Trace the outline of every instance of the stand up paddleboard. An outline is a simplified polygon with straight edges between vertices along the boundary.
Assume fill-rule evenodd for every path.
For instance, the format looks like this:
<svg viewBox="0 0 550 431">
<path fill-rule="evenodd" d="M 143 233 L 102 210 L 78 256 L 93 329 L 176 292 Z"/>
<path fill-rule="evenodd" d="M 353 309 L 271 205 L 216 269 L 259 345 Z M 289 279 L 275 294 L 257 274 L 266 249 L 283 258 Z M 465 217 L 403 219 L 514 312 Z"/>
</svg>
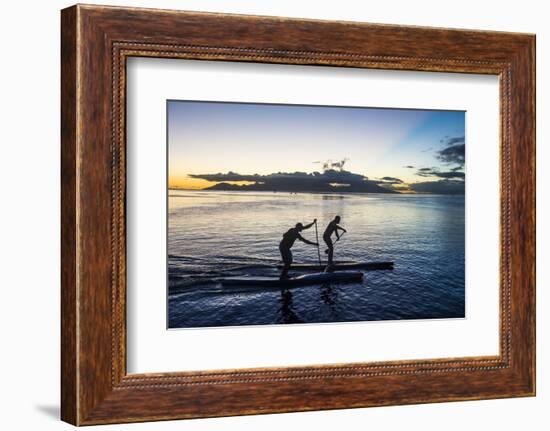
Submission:
<svg viewBox="0 0 550 431">
<path fill-rule="evenodd" d="M 279 287 L 290 287 L 305 286 L 330 282 L 346 282 L 361 281 L 363 277 L 363 273 L 359 271 L 342 271 L 338 272 L 325 272 L 303 275 L 286 279 L 281 279 L 273 277 L 266 277 L 248 276 L 223 278 L 218 280 L 223 286 Z"/>
<path fill-rule="evenodd" d="M 373 270 L 390 270 L 394 268 L 394 262 L 336 262 L 331 268 L 331 270 L 335 271 L 355 269 L 360 269 L 368 271 Z M 316 263 L 312 263 L 310 264 L 295 264 L 291 265 L 291 270 L 297 270 L 306 271 L 310 270 L 319 271 L 323 271 L 326 267 L 326 265 L 320 265 Z M 283 265 L 278 265 L 279 270 Z"/>
</svg>

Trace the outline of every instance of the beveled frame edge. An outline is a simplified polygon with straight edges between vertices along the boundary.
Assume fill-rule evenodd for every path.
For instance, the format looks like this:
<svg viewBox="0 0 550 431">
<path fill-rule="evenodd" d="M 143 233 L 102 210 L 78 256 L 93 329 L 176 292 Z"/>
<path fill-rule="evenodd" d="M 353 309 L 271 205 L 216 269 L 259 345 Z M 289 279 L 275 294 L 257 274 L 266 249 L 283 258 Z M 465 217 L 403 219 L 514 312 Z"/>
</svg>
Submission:
<svg viewBox="0 0 550 431">
<path fill-rule="evenodd" d="M 301 20 L 78 5 L 62 11 L 62 418 L 74 425 L 308 410 L 534 395 L 535 379 L 534 273 L 535 269 L 534 108 L 534 76 L 535 38 L 531 35 Z M 318 65 L 495 74 L 500 75 L 501 99 L 501 210 L 501 351 L 499 357 L 463 358 L 280 368 L 126 375 L 125 354 L 125 63 L 128 56 L 137 56 Z M 269 30 L 256 36 L 258 28 Z M 401 54 L 406 47 L 413 55 Z"/>
</svg>

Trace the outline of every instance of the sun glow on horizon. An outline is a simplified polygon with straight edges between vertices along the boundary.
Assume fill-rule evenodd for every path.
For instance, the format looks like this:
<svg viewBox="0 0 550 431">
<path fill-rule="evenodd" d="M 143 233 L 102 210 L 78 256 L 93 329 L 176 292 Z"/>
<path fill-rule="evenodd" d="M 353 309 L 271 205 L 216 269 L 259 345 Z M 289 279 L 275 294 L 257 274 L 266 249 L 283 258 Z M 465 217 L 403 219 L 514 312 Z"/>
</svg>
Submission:
<svg viewBox="0 0 550 431">
<path fill-rule="evenodd" d="M 199 190 L 205 189 L 213 186 L 222 182 L 227 184 L 238 185 L 249 185 L 255 183 L 252 181 L 209 181 L 204 179 L 198 178 L 194 178 L 187 176 L 176 176 L 174 177 L 170 177 L 168 183 L 168 187 L 172 189 Z"/>
</svg>

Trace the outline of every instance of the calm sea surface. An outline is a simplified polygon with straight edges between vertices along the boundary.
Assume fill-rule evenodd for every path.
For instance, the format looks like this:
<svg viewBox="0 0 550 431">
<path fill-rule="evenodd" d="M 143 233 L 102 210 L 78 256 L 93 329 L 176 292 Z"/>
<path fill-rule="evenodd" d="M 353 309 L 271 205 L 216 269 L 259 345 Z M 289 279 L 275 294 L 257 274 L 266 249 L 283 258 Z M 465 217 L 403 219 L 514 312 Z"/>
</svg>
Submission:
<svg viewBox="0 0 550 431">
<path fill-rule="evenodd" d="M 169 274 L 168 316 L 170 328 L 300 323 L 336 322 L 464 317 L 465 243 L 464 196 L 404 195 L 299 194 L 278 193 L 179 191 L 169 190 L 168 270 Z M 335 246 L 335 260 L 372 261 L 395 261 L 395 270 L 367 271 L 361 283 L 316 285 L 285 290 L 269 288 L 222 288 L 215 278 L 248 275 L 279 275 L 276 266 L 280 259 L 278 245 L 283 233 L 298 222 L 308 223 L 317 217 L 323 258 L 322 230 L 336 214 L 342 217 L 341 225 L 349 231 Z M 292 249 L 295 263 L 317 262 L 317 248 L 297 241 Z M 301 233 L 305 238 L 315 241 L 315 226 Z"/>
</svg>

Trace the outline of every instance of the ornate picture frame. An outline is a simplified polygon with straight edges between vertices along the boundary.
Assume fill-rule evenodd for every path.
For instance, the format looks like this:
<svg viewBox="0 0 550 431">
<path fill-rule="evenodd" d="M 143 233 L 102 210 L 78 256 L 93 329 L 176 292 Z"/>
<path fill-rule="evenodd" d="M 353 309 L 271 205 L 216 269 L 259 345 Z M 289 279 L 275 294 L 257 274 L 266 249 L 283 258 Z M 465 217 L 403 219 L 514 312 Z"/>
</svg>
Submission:
<svg viewBox="0 0 550 431">
<path fill-rule="evenodd" d="M 62 384 L 61 419 L 76 425 L 82 425 L 330 409 L 527 396 L 535 395 L 535 35 L 386 25 L 81 5 L 62 10 L 62 95 L 62 221 Z M 501 161 L 500 230 L 500 354 L 495 356 L 265 368 L 134 374 L 126 372 L 126 107 L 126 59 L 136 57 L 145 57 L 379 69 L 486 74 L 498 75 L 500 85 L 500 147 Z"/>
</svg>

